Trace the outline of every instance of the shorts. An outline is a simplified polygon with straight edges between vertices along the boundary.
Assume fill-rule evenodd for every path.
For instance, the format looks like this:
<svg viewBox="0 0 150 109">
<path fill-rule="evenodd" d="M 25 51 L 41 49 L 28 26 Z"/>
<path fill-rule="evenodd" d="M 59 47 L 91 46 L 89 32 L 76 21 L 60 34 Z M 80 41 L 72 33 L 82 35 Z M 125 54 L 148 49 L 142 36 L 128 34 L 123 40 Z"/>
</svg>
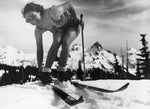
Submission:
<svg viewBox="0 0 150 109">
<path fill-rule="evenodd" d="M 69 19 L 67 23 L 61 27 L 56 29 L 55 28 L 55 32 L 57 32 L 62 31 L 64 35 L 69 29 L 74 30 L 78 33 L 79 33 L 79 26 L 80 22 L 78 18 L 78 20 Z"/>
</svg>

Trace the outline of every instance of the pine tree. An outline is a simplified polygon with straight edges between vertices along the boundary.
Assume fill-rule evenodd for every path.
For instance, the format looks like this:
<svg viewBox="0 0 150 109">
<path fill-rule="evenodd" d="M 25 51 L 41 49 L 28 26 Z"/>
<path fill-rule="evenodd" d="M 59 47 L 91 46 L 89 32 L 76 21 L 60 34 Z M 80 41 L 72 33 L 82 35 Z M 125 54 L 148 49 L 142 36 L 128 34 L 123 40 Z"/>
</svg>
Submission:
<svg viewBox="0 0 150 109">
<path fill-rule="evenodd" d="M 138 59 L 137 60 L 137 65 L 136 72 L 137 70 L 136 75 L 137 79 L 140 79 L 141 77 L 140 70 L 139 66 L 140 66 L 139 62 L 140 63 Z"/>
<path fill-rule="evenodd" d="M 120 64 L 119 66 L 119 64 L 116 53 L 114 53 L 115 62 L 114 67 L 115 72 L 114 70 L 114 72 L 116 76 L 118 76 L 119 79 L 124 79 L 124 75 L 123 74 L 124 72 L 121 66 Z"/>
<path fill-rule="evenodd" d="M 143 46 L 140 50 L 141 52 L 141 54 L 139 54 L 142 58 L 137 60 L 138 62 L 138 67 L 137 76 L 139 77 L 140 75 L 141 78 L 145 78 L 146 79 L 150 78 L 149 76 L 150 74 L 149 75 L 150 71 L 150 66 L 149 68 L 150 64 L 149 53 L 147 43 L 148 45 L 148 43 L 145 38 L 146 36 L 146 34 L 141 34 L 139 35 L 143 38 L 139 41 L 141 41 Z"/>
</svg>

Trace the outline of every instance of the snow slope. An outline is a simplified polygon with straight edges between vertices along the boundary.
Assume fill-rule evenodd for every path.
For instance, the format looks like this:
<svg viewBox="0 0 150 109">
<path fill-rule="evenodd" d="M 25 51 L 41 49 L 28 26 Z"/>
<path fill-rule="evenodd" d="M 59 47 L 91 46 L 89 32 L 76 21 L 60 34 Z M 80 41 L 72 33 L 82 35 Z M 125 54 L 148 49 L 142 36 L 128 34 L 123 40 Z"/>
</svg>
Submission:
<svg viewBox="0 0 150 109">
<path fill-rule="evenodd" d="M 103 93 L 101 92 L 97 94 L 88 90 L 80 90 L 71 85 L 69 82 L 67 82 L 60 86 L 62 89 L 66 91 L 73 96 L 77 98 L 81 95 L 83 95 L 85 100 L 85 102 L 81 104 L 71 107 L 68 106 L 61 100 L 55 95 L 50 86 L 41 86 L 39 82 L 29 83 L 27 83 L 23 85 L 11 85 L 0 87 L 0 109 L 150 109 L 150 87 L 149 80 L 134 81 L 124 80 L 125 81 L 119 80 L 100 80 L 96 81 L 86 81 L 82 83 L 87 84 L 89 84 L 94 86 L 101 87 L 109 89 L 115 89 L 121 86 L 127 82 L 130 82 L 129 88 L 124 91 L 115 93 Z"/>
</svg>

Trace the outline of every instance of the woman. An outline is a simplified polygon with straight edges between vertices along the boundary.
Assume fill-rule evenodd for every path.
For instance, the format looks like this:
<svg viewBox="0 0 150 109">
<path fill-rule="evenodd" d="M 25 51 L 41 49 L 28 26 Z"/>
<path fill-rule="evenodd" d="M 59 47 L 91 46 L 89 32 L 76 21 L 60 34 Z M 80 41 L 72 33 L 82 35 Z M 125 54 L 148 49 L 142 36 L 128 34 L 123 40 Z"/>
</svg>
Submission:
<svg viewBox="0 0 150 109">
<path fill-rule="evenodd" d="M 69 47 L 72 42 L 76 39 L 79 33 L 79 21 L 76 15 L 76 13 L 72 5 L 68 2 L 57 6 L 53 6 L 47 9 L 44 9 L 42 5 L 36 4 L 32 2 L 27 4 L 26 5 L 22 12 L 23 15 L 26 20 L 26 22 L 36 26 L 35 31 L 35 36 L 37 48 L 37 56 L 38 68 L 39 72 L 51 72 L 51 67 L 56 58 L 59 47 L 62 46 L 62 50 L 60 55 L 59 64 L 57 70 L 62 73 L 60 73 L 58 78 L 61 80 L 63 80 L 63 72 L 65 72 L 65 67 L 67 62 L 69 51 Z M 53 36 L 53 42 L 47 56 L 46 63 L 44 67 L 42 67 L 43 57 L 43 48 L 42 35 L 45 31 L 49 31 L 52 32 Z"/>
</svg>

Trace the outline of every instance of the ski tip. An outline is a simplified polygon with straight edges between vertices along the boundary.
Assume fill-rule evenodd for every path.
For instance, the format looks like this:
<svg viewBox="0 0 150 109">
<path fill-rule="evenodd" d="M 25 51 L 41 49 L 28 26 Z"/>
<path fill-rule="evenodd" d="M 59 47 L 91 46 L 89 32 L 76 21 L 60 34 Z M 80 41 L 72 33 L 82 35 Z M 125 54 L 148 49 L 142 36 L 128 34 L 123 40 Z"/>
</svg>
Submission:
<svg viewBox="0 0 150 109">
<path fill-rule="evenodd" d="M 77 100 L 79 105 L 80 102 L 81 103 L 85 102 L 84 101 L 83 96 L 79 96 L 81 97 Z"/>
<path fill-rule="evenodd" d="M 128 87 L 129 83 L 126 83 L 126 84 L 117 90 L 118 91 L 122 91 L 126 89 Z"/>
<path fill-rule="evenodd" d="M 128 83 L 130 82 L 126 83 L 127 87 L 130 83 Z"/>
<path fill-rule="evenodd" d="M 70 106 L 74 106 L 84 102 L 83 96 L 80 96 L 78 100 L 74 101 L 71 103 L 66 103 Z"/>
</svg>

